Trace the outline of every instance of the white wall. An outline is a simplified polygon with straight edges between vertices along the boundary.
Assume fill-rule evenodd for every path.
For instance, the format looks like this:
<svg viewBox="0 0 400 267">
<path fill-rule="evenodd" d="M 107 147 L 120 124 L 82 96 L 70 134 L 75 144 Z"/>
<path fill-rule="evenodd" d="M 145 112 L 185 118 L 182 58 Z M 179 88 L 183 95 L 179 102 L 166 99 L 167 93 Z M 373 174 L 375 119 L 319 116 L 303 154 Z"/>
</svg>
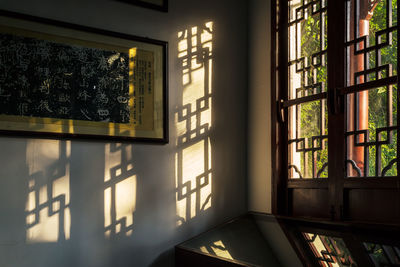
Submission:
<svg viewBox="0 0 400 267">
<path fill-rule="evenodd" d="M 248 105 L 249 109 L 248 114 L 249 121 L 248 146 L 248 202 L 249 210 L 254 211 L 271 213 L 271 207 L 271 116 L 270 95 L 271 91 L 270 80 L 270 62 L 271 46 L 270 41 L 271 23 L 270 0 L 251 0 L 249 3 L 249 60 L 249 99 Z"/>
<path fill-rule="evenodd" d="M 170 0 L 168 14 L 108 0 L 42 0 L 38 1 L 18 0 L 0 0 L 0 8 L 13 11 L 109 30 L 169 41 L 169 109 L 170 143 L 166 145 L 140 144 L 74 140 L 70 141 L 44 140 L 0 136 L 0 266 L 7 267 L 100 266 L 173 266 L 173 246 L 217 224 L 244 213 L 247 209 L 246 172 L 247 68 L 247 1 L 215 0 Z M 178 54 L 178 33 L 204 25 L 208 22 L 213 22 L 212 42 L 213 50 L 211 58 L 212 73 L 206 77 L 195 75 L 193 84 L 183 85 L 183 66 Z M 175 124 L 176 113 L 190 100 L 190 94 L 202 96 L 208 76 L 211 86 L 211 117 L 205 116 L 205 122 L 212 126 L 210 130 L 197 139 L 177 146 L 178 136 L 187 130 L 187 124 Z M 182 184 L 176 183 L 176 177 L 192 181 L 192 190 L 196 187 L 190 170 L 196 170 L 201 175 L 208 160 L 211 164 L 210 183 L 203 189 L 193 193 L 190 198 L 177 201 L 176 192 L 183 189 Z M 122 182 L 106 182 L 113 170 L 122 168 Z M 27 215 L 30 210 L 39 211 L 36 219 Z M 111 219 L 112 233 L 108 236 L 106 227 Z M 126 227 L 117 226 L 116 219 L 122 219 Z M 47 213 L 49 205 L 54 205 L 54 214 Z M 204 151 L 205 147 L 210 148 L 210 154 Z M 211 193 L 210 203 L 206 198 Z M 114 189 L 115 195 L 108 195 Z"/>
</svg>

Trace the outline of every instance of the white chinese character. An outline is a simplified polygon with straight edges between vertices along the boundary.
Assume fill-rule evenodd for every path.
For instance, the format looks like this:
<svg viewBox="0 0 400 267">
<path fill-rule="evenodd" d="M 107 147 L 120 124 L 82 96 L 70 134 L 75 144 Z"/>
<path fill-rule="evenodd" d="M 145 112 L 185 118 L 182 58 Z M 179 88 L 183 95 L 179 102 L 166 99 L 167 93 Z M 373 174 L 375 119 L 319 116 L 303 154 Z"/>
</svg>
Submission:
<svg viewBox="0 0 400 267">
<path fill-rule="evenodd" d="M 82 100 L 87 101 L 90 96 L 85 89 L 84 91 L 80 91 L 78 94 L 78 99 L 84 99 Z"/>
<path fill-rule="evenodd" d="M 57 56 L 57 58 L 59 61 L 63 61 L 68 60 L 68 57 L 65 51 L 63 50 L 61 50 Z"/>
<path fill-rule="evenodd" d="M 102 89 L 106 88 L 108 84 L 108 81 L 106 77 L 101 77 L 99 81 L 99 88 Z"/>
<path fill-rule="evenodd" d="M 23 87 L 25 88 L 29 86 L 29 84 L 28 80 L 25 75 L 21 75 L 19 78 L 20 82 L 22 86 Z"/>
<path fill-rule="evenodd" d="M 39 105 L 38 108 L 39 109 L 42 111 L 47 110 L 45 111 L 52 112 L 53 112 L 50 108 L 47 100 L 41 100 Z"/>
<path fill-rule="evenodd" d="M 66 107 L 62 107 L 59 109 L 59 113 L 63 115 L 67 115 L 68 114 L 70 109 Z"/>
<path fill-rule="evenodd" d="M 45 94 L 49 94 L 50 90 L 50 82 L 46 80 L 46 81 L 43 82 L 39 89 L 39 91 Z"/>
<path fill-rule="evenodd" d="M 98 67 L 100 69 L 104 71 L 104 70 L 108 70 L 108 65 L 107 60 L 103 55 L 100 59 L 100 61 Z"/>
<path fill-rule="evenodd" d="M 108 103 L 109 100 L 107 96 L 104 92 L 100 92 L 97 96 L 97 97 L 99 101 L 100 102 L 104 104 Z"/>
<path fill-rule="evenodd" d="M 27 55 L 28 51 L 27 47 L 25 43 L 18 43 L 17 45 L 16 56 L 18 60 L 19 61 L 23 60 L 23 58 Z"/>
<path fill-rule="evenodd" d="M 30 61 L 24 58 L 20 58 L 22 59 L 18 60 L 19 66 L 23 71 L 27 71 L 29 66 Z"/>
<path fill-rule="evenodd" d="M 64 81 L 63 84 L 63 88 L 66 89 L 70 89 L 69 83 L 66 81 Z"/>
<path fill-rule="evenodd" d="M 109 111 L 108 110 L 100 109 L 99 108 L 98 113 L 100 116 L 108 116 L 109 115 Z"/>
<path fill-rule="evenodd" d="M 77 54 L 78 58 L 78 60 L 82 62 L 86 62 L 87 60 L 87 54 L 84 50 L 80 49 L 79 49 Z"/>
<path fill-rule="evenodd" d="M 122 122 L 124 122 L 124 123 L 128 121 L 129 121 L 129 113 L 125 112 L 127 111 L 121 110 L 120 111 L 120 115 L 122 118 Z"/>
<path fill-rule="evenodd" d="M 82 87 L 83 87 L 87 88 L 89 85 L 89 83 L 85 80 L 87 79 L 83 79 L 80 85 Z"/>
<path fill-rule="evenodd" d="M 48 47 L 46 43 L 40 42 L 38 46 L 38 54 L 43 58 L 41 59 L 48 60 L 50 57 L 50 52 Z"/>
<path fill-rule="evenodd" d="M 38 70 L 39 73 L 44 76 L 47 77 L 49 76 L 49 68 L 45 67 L 46 68 L 39 67 Z"/>
<path fill-rule="evenodd" d="M 23 103 L 19 104 L 19 109 L 20 115 L 23 115 L 27 113 L 28 111 L 28 103 Z"/>
<path fill-rule="evenodd" d="M 64 102 L 62 103 L 69 102 L 70 102 L 70 96 L 66 94 L 62 94 L 60 95 L 59 96 L 59 102 Z"/>
<path fill-rule="evenodd" d="M 85 110 L 82 109 L 80 110 L 83 116 L 87 118 L 86 119 L 91 120 L 93 119 L 89 116 L 88 115 L 89 112 L 85 109 Z"/>
</svg>

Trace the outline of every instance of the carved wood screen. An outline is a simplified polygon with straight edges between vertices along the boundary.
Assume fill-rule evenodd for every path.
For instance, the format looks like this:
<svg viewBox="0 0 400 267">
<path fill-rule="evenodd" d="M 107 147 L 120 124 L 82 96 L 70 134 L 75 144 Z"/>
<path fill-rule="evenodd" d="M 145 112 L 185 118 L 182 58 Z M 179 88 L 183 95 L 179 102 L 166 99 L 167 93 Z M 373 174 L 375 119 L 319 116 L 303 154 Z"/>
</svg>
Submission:
<svg viewBox="0 0 400 267">
<path fill-rule="evenodd" d="M 273 3 L 273 17 L 272 26 L 273 40 L 272 63 L 275 67 L 272 81 L 273 89 L 272 96 L 276 101 L 273 105 L 273 135 L 274 197 L 273 212 L 278 214 L 339 220 L 366 221 L 400 223 L 400 181 L 397 170 L 399 158 L 397 154 L 399 147 L 397 131 L 399 123 L 397 113 L 398 101 L 398 47 L 397 0 L 280 0 Z"/>
</svg>

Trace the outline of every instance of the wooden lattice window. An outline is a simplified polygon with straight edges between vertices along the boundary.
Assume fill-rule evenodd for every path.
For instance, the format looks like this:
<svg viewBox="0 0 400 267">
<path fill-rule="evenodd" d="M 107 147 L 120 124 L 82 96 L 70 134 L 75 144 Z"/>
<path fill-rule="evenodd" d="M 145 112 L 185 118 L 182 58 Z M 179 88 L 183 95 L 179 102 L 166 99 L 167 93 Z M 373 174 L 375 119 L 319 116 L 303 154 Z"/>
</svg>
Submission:
<svg viewBox="0 0 400 267">
<path fill-rule="evenodd" d="M 274 200 L 273 211 L 277 214 L 341 220 L 374 221 L 400 223 L 400 181 L 397 170 L 400 159 L 397 155 L 399 148 L 397 131 L 399 124 L 397 109 L 399 105 L 398 78 L 398 15 L 397 0 L 281 0 L 273 3 L 272 37 L 273 43 L 272 63 L 275 67 L 272 76 L 272 97 L 275 101 L 272 106 L 273 132 Z"/>
</svg>

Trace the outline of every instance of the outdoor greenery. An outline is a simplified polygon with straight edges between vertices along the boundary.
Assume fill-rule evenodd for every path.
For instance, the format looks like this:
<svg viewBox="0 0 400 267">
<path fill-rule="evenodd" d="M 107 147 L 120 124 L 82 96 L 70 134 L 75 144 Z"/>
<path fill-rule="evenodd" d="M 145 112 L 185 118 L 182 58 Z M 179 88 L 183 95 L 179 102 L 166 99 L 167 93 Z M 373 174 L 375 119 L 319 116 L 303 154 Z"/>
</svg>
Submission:
<svg viewBox="0 0 400 267">
<path fill-rule="evenodd" d="M 324 11 L 322 20 L 319 13 L 313 16 L 309 15 L 301 24 L 301 54 L 305 59 L 305 67 L 311 66 L 311 69 L 304 74 L 302 83 L 302 87 L 313 84 L 322 84 L 303 93 L 309 95 L 326 91 L 327 85 L 327 61 L 326 54 L 322 56 L 312 56 L 327 49 L 327 15 Z M 328 135 L 327 126 L 327 111 L 326 100 L 315 101 L 304 103 L 299 106 L 300 118 L 300 125 L 299 129 L 301 138 L 308 138 L 308 142 L 307 147 L 312 147 L 312 136 Z M 315 166 L 316 172 L 322 169 L 324 164 L 327 163 L 328 157 L 327 139 L 323 140 L 315 140 L 314 147 L 320 147 L 324 148 L 315 153 Z M 309 151 L 305 157 L 308 157 L 305 171 L 304 166 L 304 159 L 301 158 L 302 171 L 307 178 L 314 176 L 312 172 L 313 154 Z M 320 175 L 321 178 L 328 176 L 328 171 L 326 167 Z M 321 25 L 323 22 L 323 34 L 321 37 Z M 311 13 L 311 8 L 305 12 Z"/>
<path fill-rule="evenodd" d="M 327 26 L 327 18 L 325 13 L 322 21 L 319 13 L 311 17 L 311 8 L 304 13 L 310 14 L 301 24 L 301 56 L 306 58 L 303 64 L 306 67 L 318 63 L 325 63 L 320 66 L 312 67 L 309 71 L 305 72 L 302 82 L 302 87 L 313 84 L 321 83 L 323 86 L 302 92 L 301 96 L 318 93 L 327 89 L 327 58 L 312 56 L 321 51 L 326 50 L 327 46 L 327 38 L 326 34 Z M 377 140 L 376 129 L 389 126 L 389 120 L 393 121 L 390 126 L 396 125 L 397 115 L 397 86 L 393 85 L 392 87 L 383 87 L 369 90 L 369 109 L 368 111 L 369 141 L 373 142 Z M 299 138 L 304 138 L 308 139 L 307 147 L 311 147 L 311 136 L 327 135 L 327 111 L 324 116 L 325 123 L 324 132 L 321 132 L 321 118 L 320 114 L 321 108 L 326 109 L 326 105 L 325 101 L 314 101 L 300 104 L 297 111 L 300 112 Z M 386 41 L 390 38 L 386 34 L 376 35 L 379 31 L 387 28 L 387 19 L 386 11 L 388 2 L 392 4 L 392 25 L 397 25 L 397 0 L 381 0 L 374 10 L 373 16 L 370 20 L 370 27 L 368 41 L 368 47 Z M 378 75 L 381 79 L 397 73 L 397 31 L 394 31 L 391 37 L 392 41 L 391 45 L 389 45 L 379 50 L 381 62 L 379 66 L 390 64 L 392 67 L 392 74 L 382 70 Z M 380 140 L 387 140 L 389 134 L 393 136 L 391 144 L 381 146 L 381 163 L 382 169 L 388 165 L 397 155 L 396 130 L 389 133 L 381 131 Z M 306 166 L 303 158 L 301 158 L 301 169 L 305 177 L 313 177 L 312 168 L 312 153 L 308 152 L 306 156 L 308 158 Z M 327 156 L 327 143 L 323 150 L 315 152 L 316 167 L 319 171 L 328 160 Z M 375 176 L 376 156 L 376 145 L 371 145 L 369 149 L 369 176 Z M 368 54 L 367 68 L 372 68 L 377 67 L 376 56 L 374 50 Z M 387 118 L 388 91 L 392 90 L 392 107 L 393 115 L 391 119 Z M 397 168 L 396 164 L 384 175 L 389 176 L 397 176 Z M 367 80 L 371 81 L 377 79 L 376 73 L 368 74 Z M 328 177 L 327 169 L 322 173 L 320 177 Z M 324 23 L 324 33 L 321 37 L 321 23 Z M 318 140 L 314 145 L 321 145 L 321 140 Z"/>
<path fill-rule="evenodd" d="M 387 110 L 387 98 L 388 90 L 392 90 L 392 105 L 393 113 L 392 120 L 395 126 L 396 125 L 397 115 L 397 86 L 393 86 L 392 89 L 385 87 L 377 88 L 379 89 L 369 90 L 369 119 L 368 123 L 370 132 L 370 140 L 376 140 L 376 128 L 385 127 L 388 125 L 388 119 L 386 114 Z M 388 19 L 386 15 L 387 5 L 387 0 L 381 0 L 375 9 L 373 15 L 370 21 L 370 26 L 369 39 L 370 45 L 375 45 L 377 38 L 375 38 L 378 31 L 387 28 L 386 24 Z M 381 55 L 381 65 L 388 64 L 392 64 L 393 75 L 395 75 L 397 70 L 397 32 L 392 33 L 392 45 L 386 47 L 380 50 Z M 396 158 L 397 152 L 396 132 L 392 132 L 392 144 L 382 146 L 381 158 L 382 162 L 382 168 L 388 165 L 390 161 Z M 369 176 L 375 176 L 376 146 L 371 146 L 369 149 L 370 154 L 369 163 Z M 392 20 L 393 25 L 397 25 L 397 0 L 389 0 L 392 4 Z M 369 56 L 369 67 L 376 67 L 375 53 L 371 53 Z M 397 176 L 397 168 L 395 164 L 386 174 L 386 176 Z M 387 140 L 387 133 L 383 132 L 380 139 L 383 140 Z M 388 36 L 382 35 L 380 43 L 388 40 Z M 382 72 L 382 78 L 387 77 L 388 73 Z M 372 76 L 371 79 L 375 79 L 377 77 Z"/>
</svg>

